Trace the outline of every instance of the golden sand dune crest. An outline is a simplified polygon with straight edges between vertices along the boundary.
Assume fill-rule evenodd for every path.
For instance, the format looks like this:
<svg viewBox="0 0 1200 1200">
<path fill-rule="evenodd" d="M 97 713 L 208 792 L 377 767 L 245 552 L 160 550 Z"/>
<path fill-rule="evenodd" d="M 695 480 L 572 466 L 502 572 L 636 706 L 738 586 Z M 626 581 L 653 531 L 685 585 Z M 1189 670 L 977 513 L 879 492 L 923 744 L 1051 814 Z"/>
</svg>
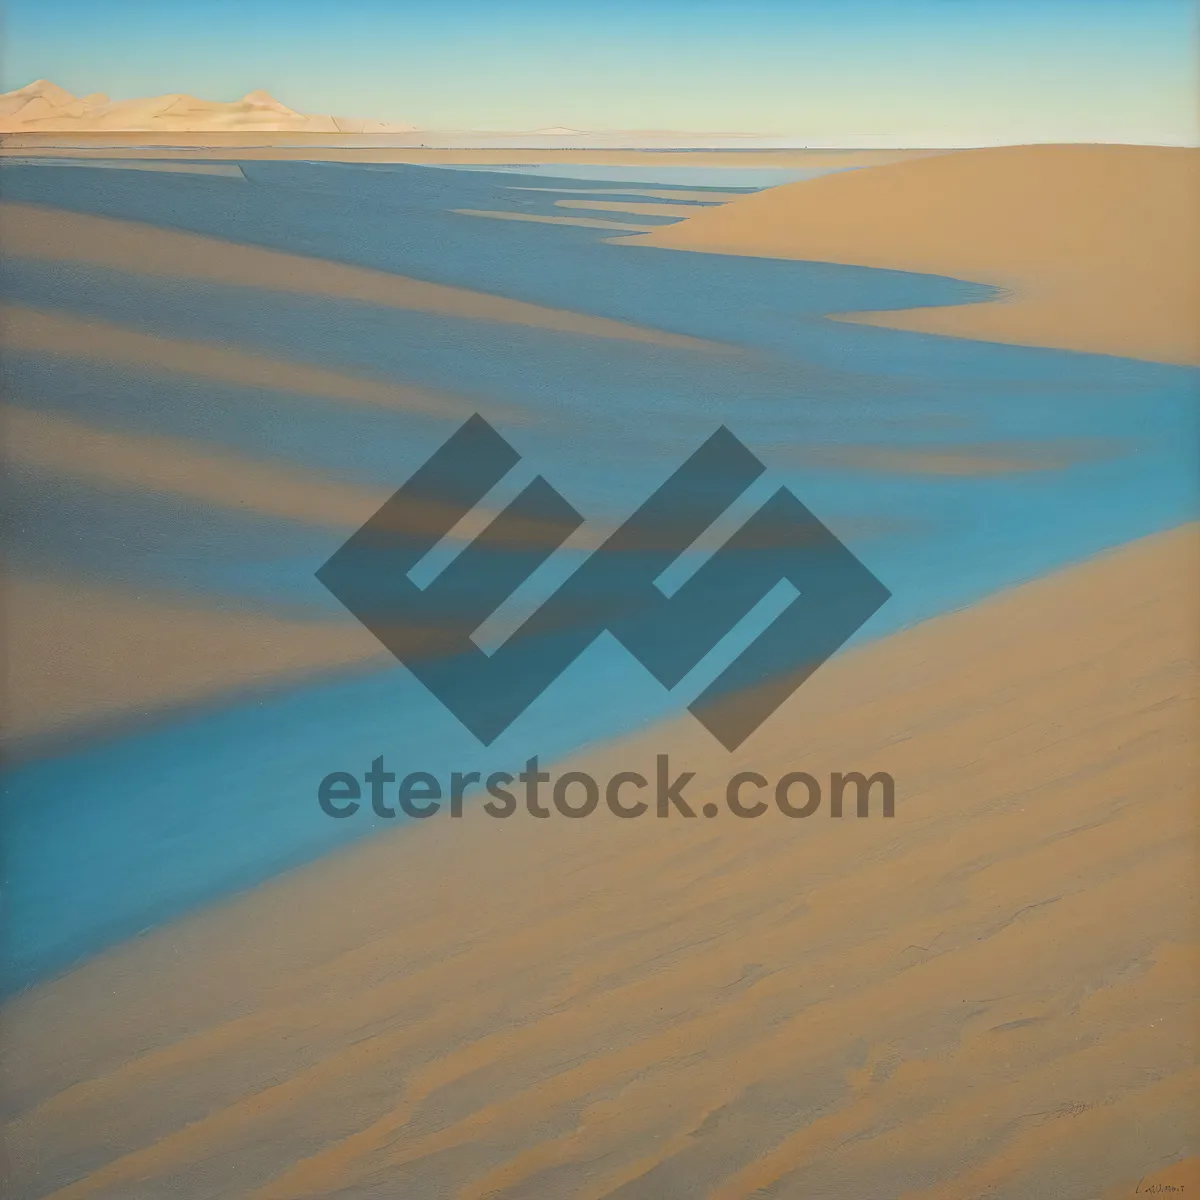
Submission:
<svg viewBox="0 0 1200 1200">
<path fill-rule="evenodd" d="M 1045 346 L 1184 364 L 1200 364 L 1200 149 L 1116 145 L 1045 145 L 959 151 L 786 185 L 702 211 L 626 244 L 833 262 L 951 276 L 1000 286 L 1007 294 L 996 302 L 855 317 L 865 323 L 998 342 Z"/>
<path fill-rule="evenodd" d="M 1198 530 L 1193 526 L 1151 538 L 856 651 L 828 665 L 733 757 L 687 721 L 579 759 L 594 776 L 651 766 L 656 753 L 697 774 L 696 809 L 735 771 L 888 770 L 898 782 L 895 818 L 715 820 L 488 820 L 479 811 L 383 836 L 121 947 L 6 1006 L 13 1197 L 206 1197 L 218 1192 L 271 1200 L 353 1193 L 474 1197 L 722 1196 L 778 1195 L 934 1198 L 1131 1195 L 1142 1175 L 1162 1178 L 1200 1128 L 1191 1056 L 1196 1037 L 1195 817 Z"/>
</svg>

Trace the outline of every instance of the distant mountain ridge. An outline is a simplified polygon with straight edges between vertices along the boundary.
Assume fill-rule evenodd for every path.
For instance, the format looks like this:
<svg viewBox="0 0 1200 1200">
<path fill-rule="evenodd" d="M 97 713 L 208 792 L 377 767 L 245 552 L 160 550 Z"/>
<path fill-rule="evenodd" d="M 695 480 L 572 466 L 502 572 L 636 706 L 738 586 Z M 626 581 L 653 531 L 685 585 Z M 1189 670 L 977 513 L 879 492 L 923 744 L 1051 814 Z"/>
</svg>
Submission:
<svg viewBox="0 0 1200 1200">
<path fill-rule="evenodd" d="M 411 132 L 417 127 L 405 123 L 303 114 L 286 106 L 265 91 L 256 90 L 233 102 L 207 101 L 185 93 L 170 93 L 154 97 L 115 101 L 101 92 L 79 97 L 48 80 L 39 80 L 0 96 L 0 133 L 117 132 L 259 132 L 372 133 Z"/>
</svg>

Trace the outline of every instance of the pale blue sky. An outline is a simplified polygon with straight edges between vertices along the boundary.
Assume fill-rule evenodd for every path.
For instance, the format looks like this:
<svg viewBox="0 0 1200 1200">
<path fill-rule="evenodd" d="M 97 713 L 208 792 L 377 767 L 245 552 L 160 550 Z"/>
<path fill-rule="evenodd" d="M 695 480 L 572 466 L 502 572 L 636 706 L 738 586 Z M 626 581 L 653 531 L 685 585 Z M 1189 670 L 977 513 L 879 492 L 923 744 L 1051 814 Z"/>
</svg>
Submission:
<svg viewBox="0 0 1200 1200">
<path fill-rule="evenodd" d="M 47 77 L 79 94 L 101 90 L 119 98 L 182 90 L 212 99 L 231 99 L 261 86 L 302 111 L 409 121 L 427 129 L 519 130 L 559 124 L 582 129 L 669 129 L 787 136 L 809 144 L 984 144 L 1025 141 L 1086 140 L 1197 143 L 1196 0 L 593 0 L 8 0 L 2 70 L 5 89 Z"/>
</svg>

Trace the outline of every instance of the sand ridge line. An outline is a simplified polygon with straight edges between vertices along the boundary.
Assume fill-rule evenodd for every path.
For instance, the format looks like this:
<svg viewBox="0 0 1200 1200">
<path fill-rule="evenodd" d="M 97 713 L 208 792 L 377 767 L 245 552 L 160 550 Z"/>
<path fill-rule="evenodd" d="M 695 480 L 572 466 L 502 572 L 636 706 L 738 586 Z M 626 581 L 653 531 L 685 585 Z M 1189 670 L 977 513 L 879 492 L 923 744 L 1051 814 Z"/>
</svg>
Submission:
<svg viewBox="0 0 1200 1200">
<path fill-rule="evenodd" d="M 546 192 L 561 195 L 597 196 L 608 195 L 644 198 L 679 202 L 689 207 L 696 203 L 708 205 L 720 204 L 743 197 L 760 189 L 744 189 L 740 191 L 722 191 L 715 189 L 664 189 L 645 188 L 632 183 L 628 188 L 614 187 L 535 187 L 527 186 L 513 187 L 514 191 Z"/>
<path fill-rule="evenodd" d="M 471 402 L 448 393 L 342 372 L 314 364 L 279 358 L 224 343 L 191 340 L 150 333 L 94 318 L 12 304 L 0 304 L 5 350 L 115 364 L 143 371 L 167 372 L 253 388 L 389 408 L 461 421 L 477 410 Z M 519 414 L 505 413 L 506 419 L 520 421 Z"/>
<path fill-rule="evenodd" d="M 0 135 L 0 156 L 37 154 L 111 157 L 116 149 L 122 157 L 179 159 L 181 152 L 195 159 L 212 158 L 243 161 L 297 160 L 378 163 L 503 166 L 538 166 L 561 163 L 625 167 L 660 166 L 759 168 L 857 167 L 883 164 L 946 153 L 941 149 L 873 150 L 869 149 L 789 150 L 680 150 L 582 148 L 578 149 L 447 146 L 370 147 L 349 145 L 350 139 L 327 138 L 314 145 L 312 135 L 269 132 L 264 134 L 223 132 L 162 134 L 114 131 L 90 134 L 21 133 Z"/>
<path fill-rule="evenodd" d="M 15 165 L 50 165 L 64 167 L 141 171 L 172 174 L 187 174 L 229 178 L 245 182 L 245 174 L 239 166 L 232 164 L 157 161 L 81 159 L 77 160 L 51 158 L 44 159 L 0 159 Z"/>
<path fill-rule="evenodd" d="M 143 223 L 8 202 L 0 204 L 0 232 L 8 257 L 77 262 L 148 276 L 196 280 L 225 285 L 322 297 L 436 314 L 449 317 L 531 327 L 554 332 L 696 351 L 734 353 L 733 349 L 692 337 L 642 327 L 612 319 L 568 311 L 367 268 L 172 230 Z"/>
<path fill-rule="evenodd" d="M 780 460 L 800 462 L 815 466 L 882 474 L 912 475 L 930 477 L 980 477 L 1060 470 L 1082 463 L 1101 461 L 1127 453 L 1130 448 L 1118 439 L 1090 438 L 1051 438 L 1043 441 L 998 439 L 991 442 L 955 443 L 918 443 L 874 444 L 870 443 L 816 444 L 780 452 Z"/>
<path fill-rule="evenodd" d="M 339 530 L 352 531 L 373 515 L 389 496 L 387 490 L 362 488 L 280 463 L 249 459 L 217 447 L 155 434 L 111 430 L 59 416 L 8 405 L 0 410 L 0 428 L 9 460 L 58 475 L 147 492 L 181 496 L 220 508 L 272 516 Z"/>
<path fill-rule="evenodd" d="M 133 490 L 188 498 L 218 508 L 292 520 L 349 533 L 373 516 L 392 494 L 388 489 L 362 487 L 280 462 L 250 458 L 224 448 L 152 433 L 110 429 L 45 412 L 10 405 L 0 406 L 0 424 L 9 460 L 55 475 Z M 454 517 L 445 540 L 466 543 L 486 533 L 502 512 L 499 508 L 480 504 L 458 518 L 458 509 L 428 498 L 394 514 L 388 528 L 416 536 L 436 534 L 439 541 L 449 518 Z M 493 537 L 493 544 L 591 550 L 601 547 L 617 527 L 609 521 L 592 520 L 569 532 L 554 520 L 507 522 L 503 540 Z M 842 536 L 876 536 L 896 530 L 894 522 L 855 517 L 837 524 Z M 697 548 L 716 549 L 723 536 L 718 528 L 705 531 L 694 543 Z"/>
<path fill-rule="evenodd" d="M 694 206 L 678 204 L 652 202 L 587 200 L 560 199 L 555 202 L 557 208 L 591 210 L 603 212 L 628 213 L 633 215 L 654 216 L 685 217 Z"/>
<path fill-rule="evenodd" d="M 451 209 L 458 215 L 499 220 L 569 226 L 627 232 L 646 232 L 658 227 L 645 225 L 582 217 L 574 218 L 495 210 Z"/>
<path fill-rule="evenodd" d="M 15 748 L 35 737 L 40 744 L 65 743 L 68 733 L 120 718 L 132 722 L 170 708 L 230 697 L 250 689 L 296 682 L 320 672 L 377 659 L 382 666 L 392 661 L 372 635 L 356 622 L 338 619 L 304 621 L 258 612 L 219 608 L 197 596 L 126 590 L 76 578 L 44 578 L 11 571 L 0 584 L 8 638 L 2 703 L 6 743 Z"/>
</svg>

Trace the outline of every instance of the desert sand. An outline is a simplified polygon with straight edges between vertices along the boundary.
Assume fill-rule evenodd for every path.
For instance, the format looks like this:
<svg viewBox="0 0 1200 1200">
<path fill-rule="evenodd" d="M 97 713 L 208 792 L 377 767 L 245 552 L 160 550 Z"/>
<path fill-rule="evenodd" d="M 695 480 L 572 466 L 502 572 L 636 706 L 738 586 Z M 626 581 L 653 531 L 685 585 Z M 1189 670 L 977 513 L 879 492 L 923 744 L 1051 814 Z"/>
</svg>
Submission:
<svg viewBox="0 0 1200 1200">
<path fill-rule="evenodd" d="M 289 108 L 261 89 L 232 102 L 207 101 L 181 92 L 115 102 L 103 93 L 80 97 L 43 78 L 16 90 L 0 94 L 0 133 L 139 131 L 163 133 L 210 131 L 245 132 L 363 133 L 410 132 L 414 127 L 406 124 L 306 115 Z"/>
<path fill-rule="evenodd" d="M 889 771 L 897 782 L 895 818 L 808 818 L 621 820 L 489 820 L 478 809 L 379 837 L 122 946 L 8 1003 L 7 1136 L 14 1198 L 314 1197 L 786 1197 L 930 1200 L 1131 1197 L 1140 1183 L 1184 1181 L 1200 1114 L 1197 1068 L 1196 753 L 1200 533 L 1194 525 L 1152 537 L 845 655 L 826 667 L 732 757 L 688 719 L 580 759 L 600 779 L 669 752 L 674 769 L 695 771 L 695 809 L 736 770 Z"/>
<path fill-rule="evenodd" d="M 635 243 L 709 252 L 816 260 L 953 276 L 997 286 L 1005 291 L 997 302 L 852 317 L 871 324 L 989 341 L 1045 346 L 1184 364 L 1200 364 L 1200 149 L 1114 145 L 1047 145 L 959 151 L 777 187 L 655 230 Z"/>
</svg>

